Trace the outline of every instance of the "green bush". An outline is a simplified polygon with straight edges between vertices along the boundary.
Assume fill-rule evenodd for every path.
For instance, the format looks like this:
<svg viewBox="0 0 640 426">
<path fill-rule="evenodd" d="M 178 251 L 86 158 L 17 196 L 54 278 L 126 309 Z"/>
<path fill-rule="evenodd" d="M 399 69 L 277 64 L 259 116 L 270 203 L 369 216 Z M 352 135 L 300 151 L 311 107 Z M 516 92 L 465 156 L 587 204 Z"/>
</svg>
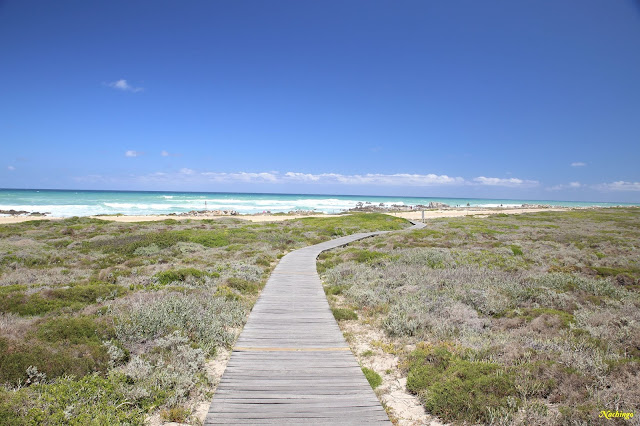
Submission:
<svg viewBox="0 0 640 426">
<path fill-rule="evenodd" d="M 28 379 L 27 367 L 34 366 L 49 379 L 66 375 L 80 377 L 93 372 L 107 372 L 110 358 L 106 347 L 99 343 L 70 344 L 64 341 L 56 343 L 48 342 L 44 343 L 34 339 L 24 342 L 0 338 L 0 383 L 16 384 L 20 381 L 24 382 Z"/>
<path fill-rule="evenodd" d="M 160 417 L 165 421 L 169 422 L 173 422 L 184 423 L 188 418 L 190 413 L 189 410 L 183 407 L 176 407 L 164 410 L 160 413 Z"/>
<path fill-rule="evenodd" d="M 358 317 L 357 313 L 350 309 L 344 308 L 332 308 L 332 312 L 335 319 L 339 321 L 342 320 L 356 320 L 359 318 Z"/>
<path fill-rule="evenodd" d="M 371 369 L 366 367 L 362 367 L 362 370 L 367 380 L 372 388 L 374 389 L 381 385 L 382 383 L 382 379 L 380 375 L 378 373 Z"/>
<path fill-rule="evenodd" d="M 342 286 L 338 285 L 334 285 L 332 286 L 328 286 L 324 287 L 325 294 L 328 295 L 338 295 L 342 294 L 343 288 Z"/>
<path fill-rule="evenodd" d="M 354 249 L 355 256 L 354 260 L 359 263 L 367 263 L 372 264 L 376 263 L 382 259 L 389 258 L 388 254 L 381 252 L 365 250 L 360 250 Z"/>
<path fill-rule="evenodd" d="M 56 310 L 64 308 L 68 308 L 72 310 L 77 310 L 89 304 L 96 303 L 96 301 L 110 299 L 121 296 L 128 292 L 122 286 L 100 282 L 94 282 L 90 284 L 76 285 L 65 288 L 59 288 L 43 290 L 39 293 L 28 295 L 23 292 L 13 292 L 1 298 L 0 299 L 0 312 L 6 312 L 15 313 L 24 316 L 28 316 L 41 315 Z"/>
<path fill-rule="evenodd" d="M 90 375 L 76 380 L 70 377 L 65 377 L 48 384 L 40 384 L 15 391 L 0 390 L 0 424 L 15 425 L 28 425 L 41 424 L 56 425 L 60 424 L 79 425 L 98 425 L 117 424 L 144 425 L 144 415 L 143 410 L 138 404 L 132 403 L 123 391 L 127 386 L 127 377 L 120 375 L 111 375 L 105 378 L 98 375 Z"/>
<path fill-rule="evenodd" d="M 269 267 L 271 266 L 271 262 L 274 261 L 272 257 L 265 254 L 261 254 L 256 258 L 256 262 L 254 262 L 258 265 Z"/>
<path fill-rule="evenodd" d="M 229 277 L 226 281 L 228 287 L 235 289 L 239 291 L 244 294 L 253 294 L 257 293 L 260 289 L 260 285 L 257 283 L 249 281 L 248 280 L 236 277 Z"/>
<path fill-rule="evenodd" d="M 91 317 L 83 316 L 81 317 L 59 317 L 44 322 L 40 324 L 35 333 L 38 338 L 43 341 L 55 343 L 62 342 L 73 344 L 101 344 L 102 341 L 111 339 L 115 337 L 115 332 L 113 328 Z"/>
<path fill-rule="evenodd" d="M 508 411 L 515 410 L 517 404 L 515 383 L 512 375 L 497 364 L 467 360 L 444 346 L 421 346 L 408 356 L 408 370 L 407 389 L 418 395 L 429 412 L 449 422 L 489 423 L 491 411 L 500 410 Z"/>
<path fill-rule="evenodd" d="M 121 309 L 115 312 L 116 318 L 116 334 L 119 340 L 125 343 L 138 342 L 165 336 L 175 331 L 183 332 L 192 341 L 211 354 L 215 353 L 216 346 L 229 346 L 235 338 L 234 329 L 244 324 L 245 314 L 242 306 L 239 302 L 220 297 L 211 297 L 210 293 L 203 293 L 185 294 L 172 292 L 154 300 L 135 306 Z"/>
<path fill-rule="evenodd" d="M 203 283 L 206 277 L 219 277 L 220 275 L 216 272 L 211 273 L 193 268 L 183 268 L 181 269 L 169 270 L 157 273 L 154 277 L 155 277 L 160 285 L 167 285 L 173 282 L 184 282 L 190 277 L 199 283 Z"/>
</svg>

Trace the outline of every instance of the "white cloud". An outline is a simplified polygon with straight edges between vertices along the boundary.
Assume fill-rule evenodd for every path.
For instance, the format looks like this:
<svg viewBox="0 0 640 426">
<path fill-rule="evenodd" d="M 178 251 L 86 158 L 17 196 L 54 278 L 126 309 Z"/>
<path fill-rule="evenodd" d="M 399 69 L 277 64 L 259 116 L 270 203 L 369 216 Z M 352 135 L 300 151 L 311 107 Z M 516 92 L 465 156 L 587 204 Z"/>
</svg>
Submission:
<svg viewBox="0 0 640 426">
<path fill-rule="evenodd" d="M 287 172 L 284 177 L 292 180 L 296 180 L 304 182 L 315 182 L 319 180 L 320 179 L 320 175 L 307 174 L 303 173 L 295 172 Z"/>
<path fill-rule="evenodd" d="M 13 171 L 17 169 L 13 166 L 11 165 L 9 165 L 8 167 L 7 165 L 7 169 L 10 171 Z"/>
<path fill-rule="evenodd" d="M 201 175 L 212 181 L 221 182 L 231 182 L 254 183 L 279 183 L 278 174 L 277 172 L 273 173 L 265 172 L 258 173 L 240 172 L 231 173 L 217 172 L 202 172 Z"/>
<path fill-rule="evenodd" d="M 116 81 L 108 83 L 107 84 L 109 87 L 124 91 L 135 92 L 133 93 L 139 92 L 144 90 L 144 88 L 140 87 L 135 87 L 127 83 L 126 79 L 121 79 Z"/>
<path fill-rule="evenodd" d="M 125 152 L 125 156 L 128 157 L 137 157 L 142 155 L 145 153 L 138 151 L 133 150 L 129 150 Z"/>
<path fill-rule="evenodd" d="M 171 153 L 165 150 L 161 151 L 160 155 L 164 157 L 178 157 L 182 155 L 178 153 Z"/>
<path fill-rule="evenodd" d="M 464 184 L 464 179 L 460 177 L 450 177 L 446 175 L 442 175 L 428 174 L 424 175 L 416 174 L 362 174 L 348 175 L 332 173 L 314 174 L 309 174 L 293 172 L 288 172 L 281 178 L 285 182 L 310 182 L 328 184 L 369 185 L 402 186 L 428 186 L 458 184 Z"/>
<path fill-rule="evenodd" d="M 568 184 L 561 184 L 546 188 L 548 190 L 555 191 L 567 189 L 575 189 L 584 187 L 584 185 L 579 182 L 571 182 Z"/>
<path fill-rule="evenodd" d="M 640 182 L 617 181 L 612 183 L 605 183 L 595 186 L 595 188 L 604 191 L 640 191 Z"/>
<path fill-rule="evenodd" d="M 583 162 L 573 162 L 572 164 L 571 162 L 571 167 L 583 167 L 587 165 L 587 163 Z"/>
<path fill-rule="evenodd" d="M 369 186 L 426 187 L 479 185 L 524 188 L 540 185 L 538 181 L 513 178 L 494 178 L 481 176 L 470 180 L 460 177 L 432 174 L 413 174 L 407 173 L 385 174 L 356 174 L 322 173 L 315 174 L 289 171 L 283 173 L 278 171 L 258 172 L 228 172 L 200 171 L 188 168 L 183 168 L 174 172 L 160 172 L 137 176 L 132 176 L 126 179 L 135 179 L 146 182 L 152 181 L 177 182 L 184 180 L 191 182 L 247 183 L 254 184 L 294 184 L 327 185 Z M 126 156 L 133 157 L 144 154 L 134 151 L 128 151 Z"/>
<path fill-rule="evenodd" d="M 161 156 L 166 157 L 170 156 L 170 154 L 166 151 L 162 150 L 164 151 L 161 151 Z"/>
<path fill-rule="evenodd" d="M 473 179 L 473 181 L 481 185 L 493 186 L 516 187 L 530 187 L 537 186 L 540 182 L 533 180 L 524 180 L 517 178 L 498 178 L 481 176 Z"/>
</svg>

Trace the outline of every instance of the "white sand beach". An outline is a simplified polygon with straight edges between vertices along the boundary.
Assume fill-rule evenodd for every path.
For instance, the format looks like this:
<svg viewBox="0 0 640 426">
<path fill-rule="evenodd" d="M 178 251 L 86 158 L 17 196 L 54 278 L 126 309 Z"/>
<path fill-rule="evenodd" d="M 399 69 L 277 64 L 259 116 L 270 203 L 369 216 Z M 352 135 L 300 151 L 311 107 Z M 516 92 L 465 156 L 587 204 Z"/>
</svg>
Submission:
<svg viewBox="0 0 640 426">
<path fill-rule="evenodd" d="M 193 220 L 231 218 L 241 219 L 253 222 L 274 222 L 311 217 L 336 217 L 340 215 L 321 214 L 307 215 L 286 215 L 257 214 L 253 215 L 238 215 L 234 216 L 224 215 L 182 215 L 178 216 L 170 215 L 133 215 L 111 216 L 91 216 L 89 217 L 105 220 L 124 223 L 158 221 L 170 219 L 183 220 L 189 219 Z M 478 215 L 505 214 L 519 214 L 546 211 L 565 211 L 571 208 L 470 208 L 431 210 L 424 210 L 424 218 L 427 219 Z M 60 220 L 65 218 L 42 216 L 0 216 L 0 224 L 18 223 L 35 220 Z M 421 220 L 423 211 L 417 211 L 389 212 L 387 214 L 412 220 Z"/>
</svg>

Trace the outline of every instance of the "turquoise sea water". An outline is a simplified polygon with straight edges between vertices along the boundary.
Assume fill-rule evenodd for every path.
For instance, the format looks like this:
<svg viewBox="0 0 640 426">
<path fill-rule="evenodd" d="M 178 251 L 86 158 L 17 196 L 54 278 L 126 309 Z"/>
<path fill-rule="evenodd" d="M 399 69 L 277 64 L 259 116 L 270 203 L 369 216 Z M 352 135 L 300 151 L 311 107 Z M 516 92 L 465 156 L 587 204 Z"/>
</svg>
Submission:
<svg viewBox="0 0 640 426">
<path fill-rule="evenodd" d="M 0 210 L 16 210 L 35 211 L 63 217 L 121 213 L 127 215 L 136 215 L 178 213 L 194 210 L 235 210 L 242 214 L 269 211 L 275 213 L 296 210 L 314 210 L 327 213 L 336 213 L 356 206 L 358 202 L 369 202 L 373 204 L 426 205 L 431 201 L 444 203 L 454 206 L 464 206 L 468 203 L 471 207 L 520 206 L 525 203 L 530 204 L 545 204 L 568 207 L 595 206 L 634 205 L 621 203 L 556 201 L 538 200 L 480 199 L 446 198 L 428 198 L 381 196 L 329 195 L 225 193 L 174 192 L 53 190 L 26 190 L 0 189 Z"/>
</svg>

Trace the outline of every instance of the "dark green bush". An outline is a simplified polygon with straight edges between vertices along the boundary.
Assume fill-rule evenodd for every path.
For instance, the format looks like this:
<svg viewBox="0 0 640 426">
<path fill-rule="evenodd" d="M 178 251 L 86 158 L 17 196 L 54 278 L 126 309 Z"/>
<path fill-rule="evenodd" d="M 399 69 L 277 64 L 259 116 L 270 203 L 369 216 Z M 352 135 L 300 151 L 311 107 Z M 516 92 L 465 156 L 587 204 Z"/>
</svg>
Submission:
<svg viewBox="0 0 640 426">
<path fill-rule="evenodd" d="M 181 269 L 169 270 L 157 273 L 154 277 L 156 278 L 161 285 L 166 285 L 176 281 L 183 282 L 189 277 L 193 277 L 197 282 L 203 283 L 205 277 L 219 277 L 220 275 L 216 272 L 212 272 L 212 273 L 196 269 L 197 268 L 183 268 Z"/>
<path fill-rule="evenodd" d="M 382 259 L 389 258 L 388 254 L 382 252 L 363 250 L 353 249 L 355 256 L 354 260 L 359 263 L 367 263 L 372 264 Z"/>
<path fill-rule="evenodd" d="M 80 377 L 93 372 L 103 372 L 107 370 L 110 359 L 106 349 L 102 344 L 93 342 L 80 344 L 70 344 L 63 341 L 57 343 L 43 342 L 33 339 L 25 342 L 12 340 L 0 337 L 0 383 L 15 384 L 19 381 L 24 382 L 27 378 L 27 367 L 34 366 L 49 379 L 66 375 Z"/>
<path fill-rule="evenodd" d="M 378 373 L 371 369 L 366 367 L 362 367 L 362 370 L 367 380 L 372 388 L 374 389 L 381 385 L 382 383 L 382 379 L 380 375 Z"/>
<path fill-rule="evenodd" d="M 235 277 L 229 277 L 226 282 L 227 286 L 237 290 L 244 294 L 253 294 L 257 293 L 260 289 L 260 285 L 258 283 Z"/>
<path fill-rule="evenodd" d="M 52 383 L 32 386 L 15 391 L 5 391 L 0 389 L 0 425 L 33 425 L 38 424 L 59 425 L 63 424 L 80 425 L 108 425 L 117 424 L 144 425 L 144 407 L 135 401 L 130 401 L 123 391 L 128 385 L 126 376 L 110 375 L 106 378 L 98 375 L 89 375 L 79 379 L 74 379 L 69 377 L 61 378 Z"/>
<path fill-rule="evenodd" d="M 53 343 L 63 342 L 73 344 L 100 344 L 104 340 L 109 340 L 115 337 L 115 332 L 113 328 L 103 322 L 91 317 L 85 316 L 79 317 L 60 317 L 43 322 L 38 327 L 35 334 L 40 340 Z"/>
<path fill-rule="evenodd" d="M 517 402 L 515 383 L 512 375 L 497 364 L 468 360 L 453 352 L 446 346 L 423 346 L 410 353 L 408 360 L 408 370 L 407 389 L 419 396 L 429 412 L 449 422 L 489 423 L 490 419 L 490 409 L 514 410 Z"/>
<path fill-rule="evenodd" d="M 92 284 L 84 285 L 78 285 L 66 288 L 48 289 L 35 294 L 27 295 L 23 292 L 13 292 L 0 299 L 0 312 L 7 312 L 14 313 L 25 316 L 41 315 L 56 310 L 64 308 L 68 308 L 72 310 L 77 310 L 89 304 L 94 303 L 99 299 L 108 299 L 121 296 L 128 291 L 122 287 L 117 285 L 98 282 Z"/>
<path fill-rule="evenodd" d="M 332 308 L 332 312 L 335 319 L 339 321 L 342 320 L 354 320 L 358 319 L 358 317 L 357 313 L 350 309 L 344 308 Z"/>
</svg>

